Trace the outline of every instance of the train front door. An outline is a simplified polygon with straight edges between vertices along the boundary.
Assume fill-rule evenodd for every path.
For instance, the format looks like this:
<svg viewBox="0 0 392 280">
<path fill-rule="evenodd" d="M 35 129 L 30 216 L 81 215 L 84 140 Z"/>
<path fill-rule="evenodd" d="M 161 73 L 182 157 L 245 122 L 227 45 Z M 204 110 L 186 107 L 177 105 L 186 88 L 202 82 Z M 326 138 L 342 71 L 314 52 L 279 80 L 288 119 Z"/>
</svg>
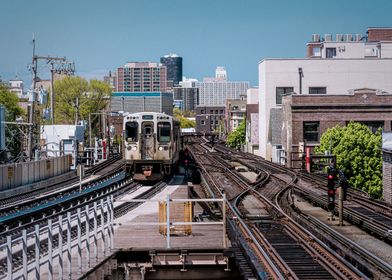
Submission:
<svg viewBox="0 0 392 280">
<path fill-rule="evenodd" d="M 152 122 L 143 122 L 142 125 L 142 139 L 141 152 L 141 156 L 142 160 L 153 160 L 154 158 L 155 150 L 154 131 L 154 127 Z"/>
</svg>

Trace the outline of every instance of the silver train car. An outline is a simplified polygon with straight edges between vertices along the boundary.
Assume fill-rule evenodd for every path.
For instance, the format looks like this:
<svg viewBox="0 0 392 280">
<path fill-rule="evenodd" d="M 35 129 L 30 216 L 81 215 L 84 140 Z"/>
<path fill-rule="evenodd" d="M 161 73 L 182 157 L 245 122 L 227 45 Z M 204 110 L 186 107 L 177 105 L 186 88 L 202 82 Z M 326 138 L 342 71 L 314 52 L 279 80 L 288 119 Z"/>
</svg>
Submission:
<svg viewBox="0 0 392 280">
<path fill-rule="evenodd" d="M 147 112 L 141 112 L 128 115 L 124 117 L 123 128 L 123 159 L 125 160 L 127 171 L 132 175 L 134 180 L 143 181 L 155 181 L 160 180 L 166 176 L 173 174 L 177 166 L 180 152 L 180 123 L 173 117 L 163 113 Z"/>
</svg>

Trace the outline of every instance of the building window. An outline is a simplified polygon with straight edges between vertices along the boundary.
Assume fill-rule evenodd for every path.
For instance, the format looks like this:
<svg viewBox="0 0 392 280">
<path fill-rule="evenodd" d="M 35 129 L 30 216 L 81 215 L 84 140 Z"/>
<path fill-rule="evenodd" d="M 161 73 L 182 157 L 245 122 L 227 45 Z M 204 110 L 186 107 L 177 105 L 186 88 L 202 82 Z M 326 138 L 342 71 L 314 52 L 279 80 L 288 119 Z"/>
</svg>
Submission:
<svg viewBox="0 0 392 280">
<path fill-rule="evenodd" d="M 321 51 L 320 47 L 313 47 L 312 52 L 312 56 L 315 57 L 320 57 L 321 55 Z"/>
<path fill-rule="evenodd" d="M 308 142 L 318 142 L 319 140 L 319 122 L 304 122 L 303 125 L 303 139 L 307 141 Z"/>
<path fill-rule="evenodd" d="M 220 110 L 220 114 L 223 114 L 223 110 Z"/>
<path fill-rule="evenodd" d="M 384 121 L 355 121 L 367 126 L 373 133 L 376 133 L 379 128 L 383 129 L 384 127 Z M 347 121 L 346 124 L 347 126 L 349 123 L 349 121 Z"/>
<path fill-rule="evenodd" d="M 294 91 L 293 87 L 276 87 L 276 104 L 282 104 L 282 96 L 287 93 L 293 92 Z"/>
<path fill-rule="evenodd" d="M 309 94 L 326 94 L 327 92 L 327 91 L 326 87 L 309 87 Z"/>
<path fill-rule="evenodd" d="M 204 114 L 204 110 L 201 110 L 201 114 Z"/>
<path fill-rule="evenodd" d="M 201 120 L 201 125 L 205 125 L 205 120 Z"/>
<path fill-rule="evenodd" d="M 326 48 L 326 58 L 334 58 L 336 55 L 336 48 Z"/>
</svg>

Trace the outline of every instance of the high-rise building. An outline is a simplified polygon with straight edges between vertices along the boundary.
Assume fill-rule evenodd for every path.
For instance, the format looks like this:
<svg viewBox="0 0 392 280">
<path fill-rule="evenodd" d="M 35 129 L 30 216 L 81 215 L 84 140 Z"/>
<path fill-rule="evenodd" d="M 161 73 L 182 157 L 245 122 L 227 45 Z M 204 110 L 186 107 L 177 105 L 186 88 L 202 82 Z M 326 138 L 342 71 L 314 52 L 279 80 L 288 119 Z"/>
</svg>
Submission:
<svg viewBox="0 0 392 280">
<path fill-rule="evenodd" d="M 216 80 L 227 81 L 227 73 L 225 68 L 221 66 L 218 66 L 216 69 L 216 74 L 215 76 Z"/>
<path fill-rule="evenodd" d="M 240 99 L 240 94 L 246 94 L 247 90 L 249 87 L 249 82 L 235 81 L 227 81 L 227 77 L 226 70 L 222 67 L 218 67 L 216 70 L 216 74 L 215 78 L 209 77 L 203 79 L 203 82 L 197 82 L 196 86 L 199 90 L 199 104 L 207 106 L 213 105 L 220 106 L 225 106 L 227 99 Z"/>
<path fill-rule="evenodd" d="M 130 62 L 121 67 L 120 66 L 117 70 L 116 92 L 165 92 L 167 88 L 167 68 L 161 64 L 152 62 Z"/>
<path fill-rule="evenodd" d="M 179 83 L 182 79 L 183 72 L 182 69 L 182 57 L 181 57 L 176 54 L 170 54 L 164 56 L 160 58 L 160 61 L 162 65 L 166 66 L 167 69 L 167 73 L 168 87 L 174 87 L 179 85 Z"/>
<path fill-rule="evenodd" d="M 175 87 L 173 88 L 174 100 L 177 101 L 182 101 L 178 104 L 182 104 L 181 109 L 183 111 L 193 111 L 196 107 L 198 104 L 198 88 L 194 87 Z"/>
</svg>

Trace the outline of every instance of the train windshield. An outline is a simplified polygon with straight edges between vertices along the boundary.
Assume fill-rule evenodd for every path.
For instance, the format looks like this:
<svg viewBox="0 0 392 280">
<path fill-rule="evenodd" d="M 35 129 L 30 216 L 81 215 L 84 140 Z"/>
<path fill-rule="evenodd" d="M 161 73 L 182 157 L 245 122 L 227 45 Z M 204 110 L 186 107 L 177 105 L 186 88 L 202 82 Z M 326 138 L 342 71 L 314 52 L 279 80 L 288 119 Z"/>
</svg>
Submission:
<svg viewBox="0 0 392 280">
<path fill-rule="evenodd" d="M 129 142 L 136 142 L 138 139 L 138 123 L 136 122 L 127 122 L 126 125 L 125 132 L 126 136 L 126 140 Z"/>
<path fill-rule="evenodd" d="M 158 142 L 169 142 L 170 140 L 171 130 L 171 126 L 169 122 L 159 122 L 158 125 Z"/>
</svg>

